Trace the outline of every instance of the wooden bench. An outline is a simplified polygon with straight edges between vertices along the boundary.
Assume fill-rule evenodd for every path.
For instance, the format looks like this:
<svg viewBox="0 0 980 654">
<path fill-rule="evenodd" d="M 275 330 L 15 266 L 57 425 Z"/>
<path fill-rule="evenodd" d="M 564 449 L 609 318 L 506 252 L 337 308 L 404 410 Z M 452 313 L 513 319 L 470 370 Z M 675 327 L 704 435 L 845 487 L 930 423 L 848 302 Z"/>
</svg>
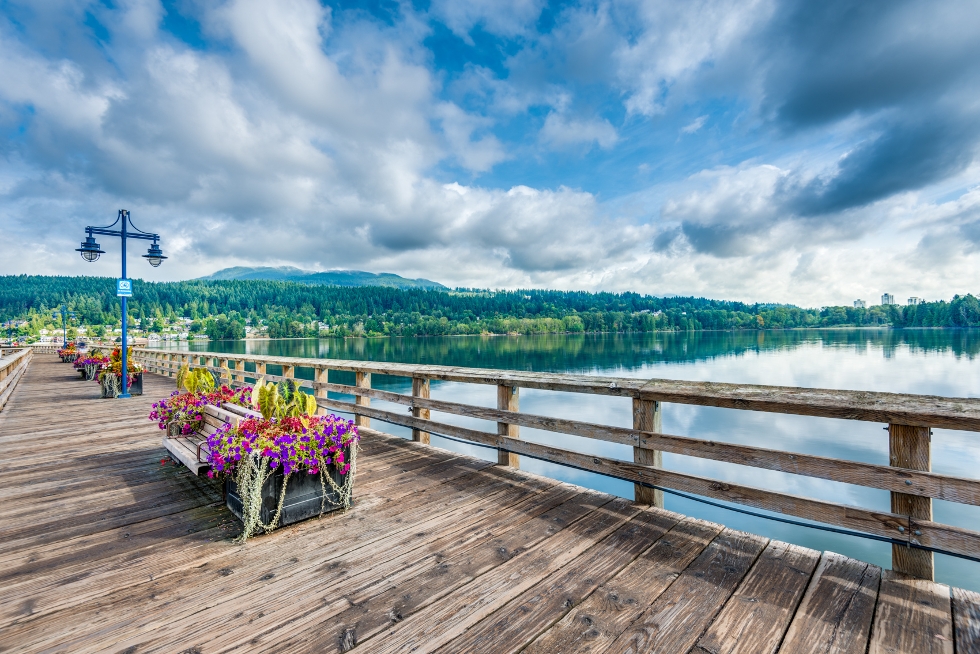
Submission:
<svg viewBox="0 0 980 654">
<path fill-rule="evenodd" d="M 225 424 L 237 425 L 241 419 L 251 417 L 260 417 L 259 413 L 236 405 L 225 403 L 221 407 L 217 407 L 209 405 L 205 407 L 204 421 L 198 430 L 188 435 L 170 436 L 169 432 L 163 440 L 163 445 L 174 459 L 186 466 L 195 475 L 200 475 L 202 471 L 206 472 L 211 468 L 207 460 L 209 453 L 207 441 L 209 436 Z"/>
</svg>

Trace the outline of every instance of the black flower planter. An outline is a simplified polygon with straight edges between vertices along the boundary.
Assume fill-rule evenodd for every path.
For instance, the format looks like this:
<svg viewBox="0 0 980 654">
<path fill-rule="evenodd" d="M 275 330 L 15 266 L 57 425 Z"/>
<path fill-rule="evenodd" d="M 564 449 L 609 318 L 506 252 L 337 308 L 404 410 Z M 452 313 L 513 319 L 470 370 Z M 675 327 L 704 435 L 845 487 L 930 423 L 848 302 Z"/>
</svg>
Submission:
<svg viewBox="0 0 980 654">
<path fill-rule="evenodd" d="M 321 505 L 325 514 L 341 508 L 336 492 L 328 483 L 326 501 L 322 502 L 322 487 L 319 475 L 310 475 L 304 469 L 291 474 L 286 485 L 282 509 L 277 526 L 289 525 L 321 514 Z M 262 488 L 262 507 L 260 513 L 260 519 L 263 524 L 269 524 L 274 517 L 280 500 L 284 475 L 281 466 L 268 476 Z M 242 502 L 236 485 L 232 477 L 226 477 L 225 484 L 226 505 L 238 519 L 242 521 Z M 347 475 L 343 475 L 331 464 L 330 475 L 337 487 L 343 487 L 347 480 Z M 350 461 L 350 447 L 344 447 L 345 461 Z"/>
<path fill-rule="evenodd" d="M 132 395 L 142 395 L 143 385 L 143 374 L 142 372 L 133 374 L 133 380 L 129 387 L 129 393 Z M 101 397 L 104 398 L 116 397 L 115 393 L 107 393 L 105 386 L 100 384 L 101 388 Z M 120 393 L 121 391 L 121 379 L 120 381 Z"/>
</svg>

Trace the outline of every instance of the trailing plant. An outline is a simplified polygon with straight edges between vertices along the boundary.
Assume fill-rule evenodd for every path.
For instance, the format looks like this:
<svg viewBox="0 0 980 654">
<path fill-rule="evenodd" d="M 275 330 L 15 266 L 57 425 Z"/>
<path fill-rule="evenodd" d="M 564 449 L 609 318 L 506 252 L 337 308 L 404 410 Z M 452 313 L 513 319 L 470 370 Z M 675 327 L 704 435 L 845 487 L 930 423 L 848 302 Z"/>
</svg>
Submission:
<svg viewBox="0 0 980 654">
<path fill-rule="evenodd" d="M 243 543 L 258 531 L 269 532 L 277 527 L 289 477 L 293 474 L 318 475 L 321 483 L 321 515 L 329 504 L 345 510 L 350 507 L 356 466 L 356 452 L 359 435 L 354 423 L 336 416 L 301 415 L 297 416 L 250 418 L 241 420 L 236 426 L 227 424 L 215 431 L 208 439 L 210 471 L 207 476 L 228 475 L 233 478 L 242 501 L 243 530 L 237 541 Z M 279 505 L 268 525 L 261 522 L 262 489 L 272 472 L 282 467 L 283 479 Z M 333 479 L 332 470 L 342 476 L 340 485 Z"/>
<path fill-rule="evenodd" d="M 100 350 L 95 349 L 88 356 L 77 358 L 74 363 L 74 368 L 82 374 L 86 380 L 93 380 L 103 366 L 110 362 L 109 358 L 102 355 Z"/>
<path fill-rule="evenodd" d="M 74 362 L 78 356 L 78 352 L 76 344 L 74 341 L 70 341 L 63 347 L 57 349 L 57 353 L 63 362 Z"/>
<path fill-rule="evenodd" d="M 185 436 L 193 433 L 202 427 L 206 405 L 218 406 L 227 403 L 248 408 L 251 404 L 252 387 L 246 386 L 232 389 L 224 385 L 219 388 L 204 392 L 185 392 L 175 391 L 168 397 L 153 404 L 148 418 L 157 422 L 160 429 L 168 429 L 173 426 L 179 434 Z"/>
<path fill-rule="evenodd" d="M 104 397 L 115 397 L 121 390 L 121 378 L 122 372 L 121 349 L 117 347 L 111 351 L 108 362 L 103 364 L 98 376 L 98 382 L 102 385 Z M 143 366 L 132 359 L 132 347 L 127 350 L 127 363 L 128 383 L 129 387 L 134 383 L 137 374 L 143 373 Z"/>
</svg>

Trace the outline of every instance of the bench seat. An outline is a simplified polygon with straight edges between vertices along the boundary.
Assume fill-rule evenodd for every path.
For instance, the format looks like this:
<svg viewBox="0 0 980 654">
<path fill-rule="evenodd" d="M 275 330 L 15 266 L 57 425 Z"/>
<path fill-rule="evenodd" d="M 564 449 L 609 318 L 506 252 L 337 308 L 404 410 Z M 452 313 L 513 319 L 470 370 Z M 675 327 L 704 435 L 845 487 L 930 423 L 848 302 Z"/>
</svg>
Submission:
<svg viewBox="0 0 980 654">
<path fill-rule="evenodd" d="M 260 417 L 259 413 L 236 405 L 224 404 L 220 407 L 210 406 L 205 406 L 205 417 L 201 427 L 195 432 L 189 435 L 172 437 L 168 435 L 163 440 L 163 445 L 173 458 L 188 468 L 195 476 L 210 470 L 210 464 L 206 462 L 209 452 L 207 440 L 217 429 L 225 424 L 237 425 L 242 418 L 253 417 Z"/>
</svg>

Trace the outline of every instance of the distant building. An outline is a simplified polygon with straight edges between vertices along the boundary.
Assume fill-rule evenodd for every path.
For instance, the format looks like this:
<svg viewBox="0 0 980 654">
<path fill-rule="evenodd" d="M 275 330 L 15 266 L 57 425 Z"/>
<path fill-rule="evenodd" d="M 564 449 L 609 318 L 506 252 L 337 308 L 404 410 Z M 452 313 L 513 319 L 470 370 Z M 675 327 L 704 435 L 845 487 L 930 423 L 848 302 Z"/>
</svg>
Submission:
<svg viewBox="0 0 980 654">
<path fill-rule="evenodd" d="M 867 304 L 865 300 L 858 299 L 853 302 L 853 307 L 856 308 L 866 308 Z"/>
<path fill-rule="evenodd" d="M 910 297 L 908 300 L 907 304 L 910 305 L 916 305 L 924 303 L 924 299 L 917 297 Z"/>
<path fill-rule="evenodd" d="M 895 305 L 894 295 L 888 293 L 884 293 L 881 297 L 881 305 Z"/>
</svg>

